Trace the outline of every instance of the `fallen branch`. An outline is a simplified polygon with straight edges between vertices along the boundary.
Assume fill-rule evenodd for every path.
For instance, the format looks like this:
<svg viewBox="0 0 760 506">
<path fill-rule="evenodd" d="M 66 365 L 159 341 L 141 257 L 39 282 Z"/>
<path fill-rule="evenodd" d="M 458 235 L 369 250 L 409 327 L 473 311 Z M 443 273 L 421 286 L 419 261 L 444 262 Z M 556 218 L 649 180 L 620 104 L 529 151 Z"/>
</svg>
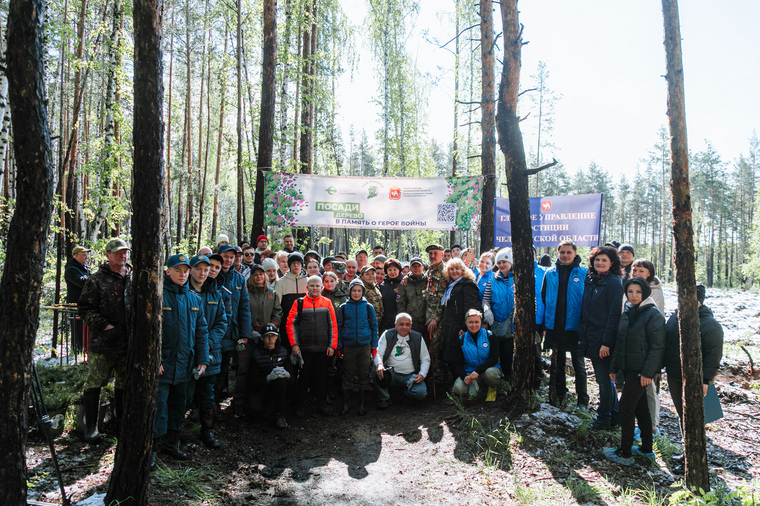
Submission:
<svg viewBox="0 0 760 506">
<path fill-rule="evenodd" d="M 754 373 L 754 363 L 752 358 L 750 354 L 746 348 L 742 345 L 740 345 L 740 347 L 745 353 L 748 357 L 749 362 L 750 366 L 750 374 L 753 375 Z"/>
</svg>

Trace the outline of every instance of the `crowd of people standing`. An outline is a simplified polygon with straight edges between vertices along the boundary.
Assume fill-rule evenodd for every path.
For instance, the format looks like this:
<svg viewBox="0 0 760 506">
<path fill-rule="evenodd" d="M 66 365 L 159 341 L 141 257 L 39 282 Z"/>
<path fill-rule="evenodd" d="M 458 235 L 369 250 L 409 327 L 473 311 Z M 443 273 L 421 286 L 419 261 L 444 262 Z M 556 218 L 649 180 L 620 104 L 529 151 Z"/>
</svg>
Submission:
<svg viewBox="0 0 760 506">
<path fill-rule="evenodd" d="M 449 393 L 467 398 L 493 400 L 512 373 L 515 288 L 511 248 L 485 251 L 477 259 L 471 249 L 430 244 L 425 250 L 426 258 L 415 257 L 403 262 L 387 254 L 382 246 L 349 255 L 342 251 L 323 258 L 315 251 L 297 252 L 292 235 L 285 236 L 280 250 L 274 251 L 264 234 L 254 244 L 234 245 L 222 234 L 214 247 L 203 247 L 192 257 L 177 253 L 167 260 L 164 281 L 163 332 L 154 449 L 186 460 L 178 435 L 185 413 L 196 407 L 201 424 L 200 439 L 211 449 L 221 445 L 212 432 L 227 398 L 235 417 L 267 421 L 286 429 L 289 416 L 305 417 L 313 410 L 324 416 L 351 413 L 353 396 L 358 395 L 357 415 L 367 414 L 369 396 L 374 391 L 377 409 L 389 408 L 394 387 L 413 403 Z M 674 314 L 666 325 L 662 290 L 652 261 L 634 258 L 633 246 L 612 244 L 593 248 L 586 266 L 571 241 L 558 243 L 555 263 L 534 260 L 537 341 L 554 357 L 549 379 L 561 406 L 568 396 L 565 378 L 567 352 L 575 375 L 576 409 L 589 410 L 586 363 L 589 358 L 600 392 L 592 431 L 621 426 L 621 448 L 604 450 L 607 458 L 623 465 L 632 465 L 634 453 L 651 459 L 653 438 L 659 434 L 659 374 L 666 366 L 671 393 L 681 386 L 677 318 Z M 99 444 L 98 417 L 100 390 L 115 376 L 115 416 L 122 416 L 130 299 L 129 246 L 117 237 L 106 244 L 106 262 L 92 275 L 86 267 L 88 250 L 79 246 L 66 273 L 70 299 L 81 289 L 76 301 L 83 319 L 90 329 L 89 373 L 84 392 L 86 442 Z M 698 286 L 705 386 L 713 381 L 722 355 L 722 330 L 704 303 L 705 289 Z M 343 403 L 332 409 L 339 394 Z"/>
</svg>

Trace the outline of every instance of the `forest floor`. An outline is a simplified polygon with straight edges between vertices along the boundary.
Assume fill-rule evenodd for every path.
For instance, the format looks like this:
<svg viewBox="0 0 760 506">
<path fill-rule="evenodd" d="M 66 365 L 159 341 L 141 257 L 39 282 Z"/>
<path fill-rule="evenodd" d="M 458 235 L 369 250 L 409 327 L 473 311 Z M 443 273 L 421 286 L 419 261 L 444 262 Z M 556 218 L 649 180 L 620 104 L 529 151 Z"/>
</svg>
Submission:
<svg viewBox="0 0 760 506">
<path fill-rule="evenodd" d="M 223 446 L 212 451 L 198 441 L 198 423 L 188 416 L 181 436 L 191 459 L 183 463 L 161 456 L 150 486 L 150 505 L 326 504 L 621 504 L 646 505 L 667 503 L 669 496 L 682 488 L 682 478 L 674 473 L 670 456 L 681 452 L 678 423 L 665 381 L 661 382 L 661 437 L 656 440 L 657 463 L 638 462 L 628 469 L 604 460 L 601 449 L 619 444 L 619 431 L 592 433 L 587 430 L 592 415 L 575 411 L 571 373 L 567 384 L 571 394 L 562 410 L 548 405 L 546 385 L 539 390 L 539 401 L 531 413 L 509 417 L 510 407 L 501 394 L 495 402 L 465 403 L 464 407 L 443 396 L 413 405 L 395 397 L 393 406 L 380 412 L 371 399 L 369 414 L 325 417 L 313 414 L 301 419 L 289 415 L 289 427 L 280 431 L 266 424 L 251 424 L 234 418 L 227 408 L 215 432 Z M 725 417 L 707 426 L 708 460 L 713 488 L 722 491 L 746 488 L 760 495 L 760 370 L 751 374 L 748 359 L 739 346 L 744 346 L 755 359 L 760 355 L 760 296 L 749 294 L 708 291 L 708 301 L 726 330 L 726 351 L 716 384 Z M 79 432 L 67 428 L 55 442 L 67 495 L 78 504 L 100 504 L 112 469 L 116 444 L 115 437 L 94 448 L 83 443 Z M 30 498 L 60 503 L 60 494 L 46 442 L 32 434 L 27 447 Z M 591 406 L 596 404 L 596 385 L 590 375 Z M 675 308 L 674 294 L 669 290 L 666 307 Z"/>
</svg>

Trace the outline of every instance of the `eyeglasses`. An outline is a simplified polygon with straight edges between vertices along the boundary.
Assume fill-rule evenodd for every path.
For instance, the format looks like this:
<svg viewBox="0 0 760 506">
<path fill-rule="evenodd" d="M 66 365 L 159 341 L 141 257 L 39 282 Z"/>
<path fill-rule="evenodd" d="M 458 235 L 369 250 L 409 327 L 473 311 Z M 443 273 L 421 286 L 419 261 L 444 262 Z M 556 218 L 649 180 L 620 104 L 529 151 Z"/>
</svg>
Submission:
<svg viewBox="0 0 760 506">
<path fill-rule="evenodd" d="M 252 257 L 256 255 L 253 253 L 244 253 L 244 256 L 248 257 Z"/>
</svg>

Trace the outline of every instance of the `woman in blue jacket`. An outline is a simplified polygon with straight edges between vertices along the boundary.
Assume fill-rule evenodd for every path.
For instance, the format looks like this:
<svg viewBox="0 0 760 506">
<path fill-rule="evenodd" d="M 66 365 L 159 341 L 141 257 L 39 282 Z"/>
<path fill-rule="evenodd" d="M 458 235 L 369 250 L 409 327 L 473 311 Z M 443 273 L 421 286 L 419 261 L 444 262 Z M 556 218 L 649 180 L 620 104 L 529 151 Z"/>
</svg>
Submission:
<svg viewBox="0 0 760 506">
<path fill-rule="evenodd" d="M 466 323 L 467 331 L 459 337 L 460 345 L 451 366 L 456 379 L 451 393 L 462 396 L 468 394 L 474 398 L 480 387 L 497 388 L 502 374 L 498 364 L 499 356 L 499 342 L 490 331 L 482 328 L 482 314 L 476 309 L 470 309 L 466 314 Z"/>
<path fill-rule="evenodd" d="M 338 329 L 338 347 L 342 350 L 344 366 L 342 386 L 344 403 L 340 414 L 345 415 L 349 410 L 350 392 L 358 388 L 360 393 L 360 406 L 357 414 L 364 415 L 368 412 L 365 407 L 366 392 L 370 389 L 370 375 L 373 356 L 378 345 L 378 325 L 374 308 L 364 297 L 365 288 L 363 283 L 358 277 L 349 283 L 349 299 L 339 307 L 336 313 Z"/>
<path fill-rule="evenodd" d="M 618 403 L 615 385 L 609 378 L 612 354 L 615 346 L 622 305 L 623 292 L 620 261 L 615 248 L 605 246 L 593 249 L 584 289 L 579 328 L 579 352 L 592 361 L 596 381 L 599 386 L 599 405 L 595 422 L 591 425 L 591 430 L 609 429 L 611 422 L 618 423 Z"/>
<path fill-rule="evenodd" d="M 496 263 L 498 271 L 492 276 L 488 284 L 483 297 L 484 322 L 488 325 L 499 345 L 499 361 L 503 373 L 508 381 L 511 377 L 514 343 L 513 328 L 514 292 L 515 288 L 512 270 L 513 261 L 511 248 L 503 248 L 496 254 Z"/>
</svg>

